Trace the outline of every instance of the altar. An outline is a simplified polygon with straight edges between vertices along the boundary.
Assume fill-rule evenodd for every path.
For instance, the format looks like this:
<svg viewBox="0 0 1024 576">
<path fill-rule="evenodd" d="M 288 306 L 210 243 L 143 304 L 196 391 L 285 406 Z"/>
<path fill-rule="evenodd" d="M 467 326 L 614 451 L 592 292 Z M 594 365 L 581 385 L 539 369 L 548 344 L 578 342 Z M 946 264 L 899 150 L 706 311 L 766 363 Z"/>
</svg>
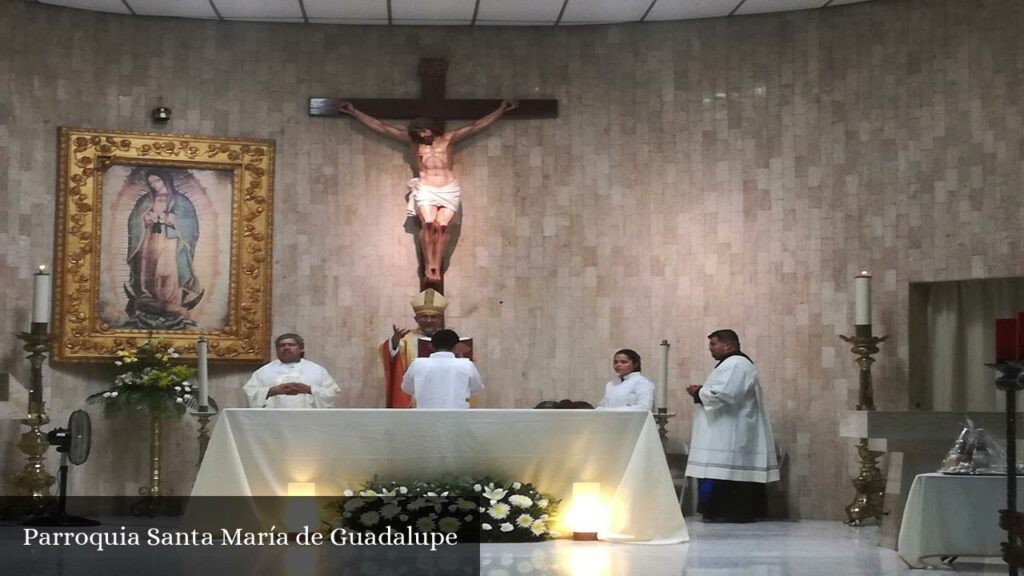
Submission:
<svg viewBox="0 0 1024 576">
<path fill-rule="evenodd" d="M 568 503 L 574 482 L 599 482 L 610 513 L 608 529 L 600 534 L 603 540 L 657 544 L 686 542 L 688 534 L 653 418 L 648 412 L 572 410 L 414 410 L 366 409 L 302 410 L 228 409 L 220 414 L 191 495 L 196 496 L 284 496 L 290 482 L 314 482 L 317 495 L 342 495 L 345 490 L 356 490 L 373 478 L 398 481 L 429 480 L 445 476 L 489 476 L 502 480 L 532 483 L 538 490 Z"/>
</svg>

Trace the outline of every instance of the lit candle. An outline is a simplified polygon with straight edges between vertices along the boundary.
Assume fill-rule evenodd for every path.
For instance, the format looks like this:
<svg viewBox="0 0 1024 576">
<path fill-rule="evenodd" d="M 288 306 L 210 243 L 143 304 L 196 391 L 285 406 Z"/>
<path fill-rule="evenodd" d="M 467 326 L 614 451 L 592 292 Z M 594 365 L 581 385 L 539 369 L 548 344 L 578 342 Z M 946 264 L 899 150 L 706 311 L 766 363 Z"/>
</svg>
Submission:
<svg viewBox="0 0 1024 576">
<path fill-rule="evenodd" d="M 208 342 L 205 337 L 200 336 L 197 340 L 196 346 L 197 352 L 198 374 L 199 384 L 198 401 L 201 411 L 205 412 L 209 404 L 208 395 L 208 384 L 207 361 Z"/>
<path fill-rule="evenodd" d="M 667 339 L 663 339 L 660 345 L 661 350 L 660 365 L 660 379 L 656 388 L 655 403 L 656 408 L 661 409 L 667 408 L 667 391 L 668 369 L 668 354 L 670 345 Z"/>
<path fill-rule="evenodd" d="M 855 308 L 855 325 L 871 325 L 871 275 L 865 270 L 854 278 Z"/>
<path fill-rule="evenodd" d="M 34 275 L 33 284 L 33 294 L 32 319 L 32 323 L 49 323 L 50 319 L 51 305 L 51 277 L 47 270 L 45 265 L 39 265 L 39 271 Z"/>
</svg>

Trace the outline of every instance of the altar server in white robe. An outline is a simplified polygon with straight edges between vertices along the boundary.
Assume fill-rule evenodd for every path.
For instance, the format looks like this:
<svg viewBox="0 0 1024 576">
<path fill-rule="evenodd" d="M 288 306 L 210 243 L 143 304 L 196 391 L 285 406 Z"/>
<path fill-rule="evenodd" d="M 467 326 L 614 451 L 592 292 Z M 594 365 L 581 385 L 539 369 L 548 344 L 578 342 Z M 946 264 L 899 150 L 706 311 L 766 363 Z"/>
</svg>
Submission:
<svg viewBox="0 0 1024 576">
<path fill-rule="evenodd" d="M 297 334 L 282 334 L 275 339 L 275 346 L 278 358 L 258 369 L 244 386 L 250 408 L 333 408 L 340 388 L 323 367 L 304 358 L 304 340 Z"/>
<path fill-rule="evenodd" d="M 772 427 L 765 405 L 757 371 L 751 359 L 741 351 L 738 335 L 732 330 L 718 330 L 708 336 L 710 353 L 718 363 L 702 385 L 691 385 L 686 388 L 694 401 L 691 445 L 685 475 L 699 479 L 698 510 L 706 522 L 747 522 L 765 517 L 765 484 L 779 479 Z"/>
<path fill-rule="evenodd" d="M 597 405 L 596 409 L 619 410 L 644 410 L 649 411 L 653 408 L 654 394 L 654 384 L 641 373 L 641 359 L 638 353 L 630 349 L 622 349 L 614 354 L 612 366 L 618 377 L 607 383 L 604 397 Z"/>
<path fill-rule="evenodd" d="M 430 339 L 435 352 L 426 358 L 416 358 L 405 372 L 402 383 L 402 390 L 413 397 L 415 408 L 430 409 L 466 409 L 470 407 L 469 398 L 480 394 L 484 387 L 481 376 L 471 360 L 457 357 L 453 351 L 459 340 L 458 333 L 446 329 L 436 332 Z"/>
</svg>

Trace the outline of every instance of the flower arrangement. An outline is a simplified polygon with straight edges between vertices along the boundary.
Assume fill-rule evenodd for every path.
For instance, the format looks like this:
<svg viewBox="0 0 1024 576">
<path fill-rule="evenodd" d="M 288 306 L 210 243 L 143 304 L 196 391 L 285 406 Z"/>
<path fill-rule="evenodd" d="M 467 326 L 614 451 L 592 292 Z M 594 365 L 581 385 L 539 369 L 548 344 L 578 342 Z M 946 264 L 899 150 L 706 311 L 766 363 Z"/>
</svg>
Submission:
<svg viewBox="0 0 1024 576">
<path fill-rule="evenodd" d="M 167 343 L 148 338 L 137 345 L 130 339 L 127 347 L 117 350 L 114 365 L 122 371 L 114 379 L 113 385 L 107 389 L 89 396 L 88 403 L 102 403 L 107 415 L 124 409 L 142 411 L 158 417 L 173 415 L 180 417 L 185 413 L 187 404 L 193 400 L 193 386 L 187 381 L 196 371 L 193 367 L 174 362 L 180 355 Z"/>
<path fill-rule="evenodd" d="M 410 527 L 417 532 L 458 533 L 460 542 L 537 542 L 553 538 L 550 526 L 560 501 L 540 493 L 529 483 L 497 481 L 489 477 L 478 479 L 449 479 L 434 481 L 397 482 L 369 481 L 358 491 L 346 490 L 344 498 L 331 504 L 328 512 L 334 516 L 329 528 L 345 528 L 352 531 L 384 532 L 389 528 L 404 532 Z"/>
</svg>

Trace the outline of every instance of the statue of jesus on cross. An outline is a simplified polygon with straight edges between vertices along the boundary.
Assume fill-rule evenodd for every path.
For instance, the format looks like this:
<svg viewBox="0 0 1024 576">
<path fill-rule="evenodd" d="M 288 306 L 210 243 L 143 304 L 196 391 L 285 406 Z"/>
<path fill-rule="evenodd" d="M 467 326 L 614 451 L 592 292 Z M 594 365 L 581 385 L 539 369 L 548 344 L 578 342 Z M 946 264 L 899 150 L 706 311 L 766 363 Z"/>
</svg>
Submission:
<svg viewBox="0 0 1024 576">
<path fill-rule="evenodd" d="M 423 253 L 423 274 L 426 285 L 442 285 L 442 257 L 448 243 L 448 226 L 459 211 L 461 190 L 453 171 L 454 157 L 453 144 L 487 128 L 505 113 L 518 107 L 516 100 L 503 100 L 495 110 L 465 126 L 446 133 L 442 122 L 428 118 L 413 119 L 406 128 L 388 124 L 357 109 L 350 101 L 339 102 L 338 110 L 353 117 L 374 131 L 402 142 L 410 144 L 416 176 L 408 182 L 407 211 L 409 216 L 418 216 L 420 223 L 419 237 Z"/>
</svg>

